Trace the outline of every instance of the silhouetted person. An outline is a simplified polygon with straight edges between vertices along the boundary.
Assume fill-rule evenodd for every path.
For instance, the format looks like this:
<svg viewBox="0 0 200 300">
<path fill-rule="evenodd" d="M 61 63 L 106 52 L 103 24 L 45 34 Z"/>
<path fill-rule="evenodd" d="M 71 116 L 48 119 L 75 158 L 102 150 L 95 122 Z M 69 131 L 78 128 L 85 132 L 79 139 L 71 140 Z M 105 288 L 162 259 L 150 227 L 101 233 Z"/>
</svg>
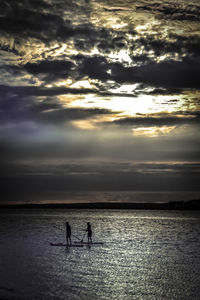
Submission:
<svg viewBox="0 0 200 300">
<path fill-rule="evenodd" d="M 92 244 L 92 234 L 91 225 L 88 221 L 87 225 L 87 229 L 86 230 L 88 234 L 88 245 L 90 241 Z"/>
<path fill-rule="evenodd" d="M 66 224 L 66 237 L 67 245 L 70 245 L 71 247 L 71 227 L 67 221 Z"/>
</svg>

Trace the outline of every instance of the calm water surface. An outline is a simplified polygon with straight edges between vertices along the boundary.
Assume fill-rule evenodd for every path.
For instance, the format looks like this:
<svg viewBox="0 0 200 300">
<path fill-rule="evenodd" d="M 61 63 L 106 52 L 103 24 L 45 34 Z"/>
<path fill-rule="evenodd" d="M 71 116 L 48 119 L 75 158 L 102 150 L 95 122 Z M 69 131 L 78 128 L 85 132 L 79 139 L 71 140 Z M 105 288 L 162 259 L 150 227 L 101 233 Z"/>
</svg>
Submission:
<svg viewBox="0 0 200 300">
<path fill-rule="evenodd" d="M 139 299 L 156 300 L 166 299 L 191 300 L 200 300 L 200 212 L 124 210 L 55 210 L 13 210 L 0 212 L 0 299 L 36 299 L 49 300 L 53 299 L 86 300 L 106 299 L 129 300 Z M 65 242 L 64 224 L 67 220 L 71 223 L 73 234 L 82 239 L 86 226 L 86 222 L 90 221 L 93 229 L 93 239 L 97 241 L 103 241 L 105 245 L 79 248 L 53 247 L 48 242 Z M 73 237 L 74 241 L 78 239 Z"/>
</svg>

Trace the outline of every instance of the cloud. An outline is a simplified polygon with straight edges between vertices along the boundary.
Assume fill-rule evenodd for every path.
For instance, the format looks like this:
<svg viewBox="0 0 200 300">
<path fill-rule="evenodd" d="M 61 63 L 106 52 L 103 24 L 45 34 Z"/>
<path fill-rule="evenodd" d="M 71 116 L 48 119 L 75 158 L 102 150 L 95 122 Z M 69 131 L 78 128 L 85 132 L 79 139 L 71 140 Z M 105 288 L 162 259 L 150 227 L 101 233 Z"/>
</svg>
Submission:
<svg viewBox="0 0 200 300">
<path fill-rule="evenodd" d="M 25 163 L 12 163 L 7 164 L 7 171 L 4 175 L 4 186 L 1 192 L 4 200 L 24 200 L 28 201 L 35 200 L 46 200 L 65 199 L 68 193 L 78 191 L 82 193 L 90 191 L 99 191 L 103 192 L 116 191 L 128 191 L 164 192 L 168 191 L 172 192 L 176 192 L 180 190 L 188 192 L 194 190 L 199 191 L 198 179 L 200 174 L 199 170 L 200 168 L 199 164 L 178 163 L 174 164 L 168 163 L 138 163 L 134 164 L 119 162 L 106 162 L 87 164 L 78 160 L 76 163 L 65 162 L 61 163 L 37 163 L 33 162 Z"/>
<path fill-rule="evenodd" d="M 168 134 L 152 138 L 147 136 L 133 136 L 131 130 L 127 130 L 127 126 L 105 126 L 104 128 L 89 130 L 85 130 L 71 126 L 69 122 L 64 126 L 56 120 L 51 120 L 52 123 L 45 121 L 41 124 L 37 123 L 37 127 L 32 131 L 28 131 L 28 124 L 23 123 L 21 128 L 15 125 L 13 129 L 10 126 L 3 129 L 4 136 L 1 128 L 1 158 L 6 161 L 19 160 L 32 160 L 39 159 L 43 160 L 50 159 L 92 159 L 98 162 L 103 160 L 110 161 L 116 160 L 147 161 L 200 161 L 199 150 L 200 144 L 197 138 L 199 131 L 199 126 L 180 126 L 175 132 L 175 134 Z"/>
<path fill-rule="evenodd" d="M 57 1 L 37 0 L 0 1 L 0 57 L 1 61 L 0 110 L 0 140 L 1 182 L 5 183 L 4 192 L 7 198 L 29 199 L 30 195 L 35 199 L 57 199 L 64 198 L 68 190 L 72 191 L 137 190 L 192 190 L 199 189 L 199 144 L 199 126 L 198 95 L 200 72 L 200 42 L 197 27 L 199 20 L 199 5 L 153 1 L 133 2 L 119 1 L 113 5 L 106 1 L 101 2 L 82 0 L 78 1 L 62 0 Z M 165 126 L 174 127 L 173 131 L 155 137 L 134 135 L 131 129 L 154 127 L 160 129 Z M 148 103 L 155 103 L 156 114 L 143 114 L 143 102 Z M 134 117 L 127 117 L 128 111 L 132 109 L 132 105 L 141 112 Z M 119 112 L 106 109 L 116 102 Z M 93 123 L 98 125 L 90 128 L 80 125 Z M 82 80 L 87 84 L 88 88 L 81 88 Z M 94 108 L 82 108 L 77 105 L 88 105 Z M 71 107 L 74 99 L 78 100 L 75 107 Z M 65 86 L 56 86 L 63 78 L 62 82 Z M 116 117 L 121 119 L 106 122 Z M 72 82 L 73 89 L 67 82 Z M 168 114 L 162 111 L 169 109 Z"/>
<path fill-rule="evenodd" d="M 199 56 L 200 52 L 198 36 L 189 37 L 169 34 L 169 38 L 156 37 L 153 35 L 147 34 L 142 36 L 139 34 L 134 43 L 128 39 L 127 35 L 136 36 L 136 31 L 126 28 L 126 30 L 114 30 L 111 28 L 99 28 L 85 18 L 79 22 L 73 22 L 75 17 L 75 9 L 80 9 L 81 5 L 73 3 L 67 3 L 65 10 L 66 14 L 60 13 L 64 7 L 64 2 L 50 4 L 44 1 L 38 0 L 36 3 L 30 0 L 26 6 L 24 1 L 8 2 L 4 3 L 5 13 L 0 16 L 0 24 L 1 32 L 10 40 L 9 45 L 2 44 L 3 51 L 11 51 L 18 55 L 20 47 L 19 46 L 20 41 L 25 45 L 24 39 L 32 39 L 29 44 L 34 45 L 41 41 L 50 46 L 51 42 L 61 42 L 73 39 L 75 49 L 81 52 L 90 50 L 97 47 L 101 54 L 95 55 L 60 56 L 54 60 L 41 58 L 36 62 L 30 62 L 20 66 L 17 71 L 16 66 L 13 66 L 13 72 L 22 72 L 21 77 L 26 72 L 34 77 L 37 77 L 47 83 L 62 78 L 67 78 L 70 76 L 75 79 L 87 76 L 92 79 L 104 82 L 109 80 L 113 80 L 119 83 L 128 82 L 137 82 L 156 86 L 185 88 L 198 86 L 199 66 Z M 196 6 L 180 6 L 169 4 L 163 4 L 156 2 L 151 4 L 137 5 L 137 9 L 161 12 L 164 14 L 172 15 L 180 11 L 180 13 L 195 13 L 200 9 Z M 112 63 L 112 59 L 108 58 L 107 54 L 120 50 L 124 49 L 129 55 L 136 67 L 128 67 L 121 63 Z M 158 56 L 170 54 L 172 56 L 178 53 L 180 61 L 182 56 L 193 56 L 193 58 L 183 58 L 181 62 L 168 58 L 164 62 L 156 63 Z M 68 14 L 71 8 L 72 12 L 72 18 L 68 20 Z M 134 53 L 134 51 L 143 49 L 141 54 Z M 125 11 L 119 7 L 117 10 Z M 110 9 L 105 7 L 108 13 Z M 153 57 L 151 51 L 155 51 Z M 172 38 L 173 42 L 168 39 Z"/>
<path fill-rule="evenodd" d="M 194 56 L 200 56 L 200 39 L 198 35 L 191 33 L 189 36 L 179 35 L 171 32 L 167 38 L 162 38 L 154 35 L 150 35 L 146 34 L 145 36 L 141 36 L 135 41 L 133 45 L 130 46 L 130 50 L 134 52 L 136 49 L 140 48 L 144 49 L 146 53 L 138 57 L 138 59 L 144 63 L 150 61 L 152 58 L 152 51 L 154 51 L 155 59 L 162 55 L 167 56 L 171 56 L 176 55 L 176 60 L 178 55 L 179 59 L 186 55 L 189 57 Z M 131 55 L 133 61 L 137 61 L 137 57 L 138 56 Z M 148 54 L 151 53 L 151 55 Z"/>
<path fill-rule="evenodd" d="M 15 37 L 20 37 L 20 39 L 31 38 L 35 38 L 43 41 L 47 41 L 55 39 L 56 35 L 59 30 L 64 27 L 66 31 L 66 35 L 71 35 L 71 28 L 66 26 L 62 18 L 56 15 L 39 11 L 34 11 L 18 5 L 14 5 L 10 7 L 10 11 L 7 15 L 0 18 L 0 25 L 1 31 L 11 35 Z"/>
<path fill-rule="evenodd" d="M 46 97 L 39 101 L 35 98 L 30 96 L 30 93 L 26 93 L 23 88 L 17 89 L 10 89 L 6 87 L 5 90 L 7 93 L 1 91 L 0 96 L 0 108 L 1 124 L 11 123 L 15 124 L 18 122 L 30 121 L 41 122 L 48 122 L 53 124 L 57 124 L 73 120 L 85 120 L 92 117 L 99 115 L 113 114 L 113 112 L 107 109 L 93 108 L 66 108 L 60 103 L 58 99 L 50 97 Z"/>
<path fill-rule="evenodd" d="M 39 119 L 43 122 L 45 121 L 53 124 L 64 123 L 68 121 L 75 120 L 85 120 L 95 116 L 102 115 L 111 114 L 113 113 L 109 110 L 105 109 L 100 109 L 96 108 L 92 109 L 68 108 L 62 108 L 58 109 L 49 111 L 44 111 L 40 113 Z"/>
<path fill-rule="evenodd" d="M 185 58 L 180 62 L 170 60 L 158 63 L 150 63 L 146 65 L 138 67 L 125 67 L 118 63 L 111 65 L 112 74 L 111 78 L 118 82 L 130 82 L 134 83 L 139 82 L 159 87 L 182 88 L 199 88 L 199 83 L 198 79 L 200 75 L 200 61 L 199 57 L 191 59 Z"/>
<path fill-rule="evenodd" d="M 17 49 L 22 48 L 24 51 L 24 47 L 31 45 L 35 45 L 41 42 L 49 46 L 54 42 L 65 42 L 70 39 L 74 39 L 75 47 L 79 50 L 87 50 L 94 47 L 95 44 L 99 43 L 102 39 L 104 40 L 109 39 L 110 35 L 106 29 L 97 29 L 86 16 L 86 10 L 84 6 L 72 1 L 60 1 L 58 4 L 55 0 L 50 4 L 49 2 L 37 0 L 38 1 L 24 1 L 21 0 L 17 1 L 8 1 L 3 5 L 5 14 L 0 15 L 0 31 L 2 35 L 1 41 L 6 39 L 10 49 Z M 77 22 L 77 13 L 81 19 Z"/>
<path fill-rule="evenodd" d="M 137 67 L 126 67 L 121 63 L 111 63 L 107 62 L 105 58 L 99 56 L 91 57 L 84 57 L 81 62 L 79 66 L 79 73 L 83 76 L 87 75 L 92 79 L 97 79 L 103 81 L 112 80 L 122 84 L 123 83 L 144 83 L 150 85 L 159 87 L 174 88 L 199 88 L 200 66 L 200 61 L 199 57 L 193 58 L 184 58 L 180 61 L 167 60 L 159 63 L 153 62 Z"/>
<path fill-rule="evenodd" d="M 143 127 L 141 126 L 147 127 L 156 126 L 160 127 L 161 126 L 169 126 L 176 125 L 178 126 L 188 124 L 192 125 L 199 124 L 200 124 L 200 113 L 196 112 L 194 114 L 190 113 L 186 114 L 187 113 L 177 113 L 179 116 L 178 116 L 171 114 L 164 116 L 157 114 L 153 116 L 149 116 L 145 117 L 144 116 L 138 117 L 134 117 L 122 118 L 114 121 L 110 123 L 110 124 L 114 124 L 121 125 Z M 182 114 L 182 116 L 180 116 L 180 114 Z M 109 124 L 109 123 L 110 122 L 106 123 L 107 124 Z"/>
<path fill-rule="evenodd" d="M 137 88 L 139 90 L 141 90 L 141 93 L 144 93 L 148 95 L 156 95 L 154 96 L 159 95 L 179 95 L 182 91 L 182 89 L 178 88 L 155 88 L 151 90 L 145 91 L 141 89 L 146 87 L 144 86 L 146 85 L 142 85 Z M 175 99 L 169 101 L 176 101 L 176 102 L 179 100 L 173 100 Z M 147 86 L 146 86 L 147 88 L 149 87 Z"/>
<path fill-rule="evenodd" d="M 198 22 L 200 19 L 199 14 L 200 16 L 200 9 L 199 5 L 189 4 L 186 5 L 181 3 L 167 3 L 156 2 L 149 4 L 149 3 L 142 5 L 137 5 L 135 9 L 140 10 L 151 12 L 156 14 L 157 18 L 162 18 L 164 17 L 168 19 L 180 21 L 193 21 Z"/>
<path fill-rule="evenodd" d="M 50 87 L 52 88 L 41 86 L 32 86 L 34 85 L 28 86 L 12 86 L 0 85 L 0 94 L 2 98 L 4 94 L 5 95 L 9 95 L 11 94 L 15 95 L 20 95 L 21 97 L 30 96 L 54 96 L 68 94 L 76 94 L 74 95 L 81 94 L 85 94 L 94 93 L 95 91 L 96 90 L 88 89 L 66 88 L 67 87 Z"/>
<path fill-rule="evenodd" d="M 92 175 L 105 175 L 105 172 L 119 173 L 130 174 L 151 174 L 149 173 L 158 174 L 181 174 L 185 173 L 189 174 L 200 173 L 200 163 L 196 162 L 195 163 L 189 162 L 141 162 L 119 161 L 109 161 L 111 162 L 103 161 L 99 162 L 89 161 L 87 163 L 83 160 L 70 161 L 61 159 L 61 160 L 44 161 L 40 161 L 36 160 L 35 162 L 28 161 L 28 162 L 19 161 L 7 162 L 8 166 L 13 167 L 13 173 L 6 172 L 6 176 L 10 177 L 18 175 L 51 175 L 68 175 L 77 176 L 81 175 L 85 176 Z"/>
<path fill-rule="evenodd" d="M 72 68 L 73 68 L 73 64 L 71 61 L 57 60 L 48 61 L 44 60 L 36 63 L 28 63 L 22 67 L 24 69 L 31 74 L 36 75 L 42 75 L 44 76 L 43 80 L 47 81 L 49 81 L 47 82 L 56 80 L 60 78 L 68 78 L 69 75 Z"/>
<path fill-rule="evenodd" d="M 79 73 L 83 75 L 84 76 L 86 75 L 93 79 L 97 79 L 103 81 L 110 79 L 110 75 L 107 73 L 109 66 L 109 64 L 105 58 L 101 56 L 96 56 L 92 57 L 82 57 L 82 59 L 78 69 Z M 80 61 L 79 57 L 78 58 Z"/>
</svg>

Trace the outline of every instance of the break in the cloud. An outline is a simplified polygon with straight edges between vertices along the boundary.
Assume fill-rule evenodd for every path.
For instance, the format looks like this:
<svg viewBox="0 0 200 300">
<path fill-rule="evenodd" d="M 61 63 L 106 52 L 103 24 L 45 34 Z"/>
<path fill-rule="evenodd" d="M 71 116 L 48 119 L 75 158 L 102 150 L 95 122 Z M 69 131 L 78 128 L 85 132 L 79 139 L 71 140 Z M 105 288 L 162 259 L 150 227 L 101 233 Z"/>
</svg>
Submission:
<svg viewBox="0 0 200 300">
<path fill-rule="evenodd" d="M 132 201 L 157 201 L 156 195 L 162 195 L 163 202 L 179 193 L 178 199 L 183 199 L 183 195 L 199 197 L 199 130 L 200 92 L 199 88 L 200 68 L 200 4 L 196 1 L 149 1 L 116 0 L 114 4 L 107 0 L 75 0 L 71 1 L 63 0 L 10 0 L 0 2 L 0 98 L 1 180 L 4 184 L 5 200 L 42 201 L 74 200 L 79 192 L 78 200 L 83 191 L 86 199 L 87 191 L 91 191 L 95 196 L 99 190 L 102 196 L 96 197 L 101 201 L 119 199 L 113 191 L 128 193 L 123 200 Z M 104 191 L 109 191 L 109 198 L 105 197 Z"/>
</svg>

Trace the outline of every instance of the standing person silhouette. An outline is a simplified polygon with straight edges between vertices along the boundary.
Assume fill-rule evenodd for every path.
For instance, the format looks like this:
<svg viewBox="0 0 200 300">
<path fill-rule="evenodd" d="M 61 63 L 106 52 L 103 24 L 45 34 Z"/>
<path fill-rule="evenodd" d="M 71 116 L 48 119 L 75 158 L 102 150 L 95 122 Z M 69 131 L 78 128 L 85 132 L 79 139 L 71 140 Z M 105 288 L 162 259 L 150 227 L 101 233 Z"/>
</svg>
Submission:
<svg viewBox="0 0 200 300">
<path fill-rule="evenodd" d="M 70 245 L 71 247 L 71 227 L 67 221 L 66 224 L 66 236 L 67 246 Z"/>
<path fill-rule="evenodd" d="M 90 241 L 92 244 L 92 234 L 91 225 L 88 221 L 87 226 L 86 232 L 88 233 L 88 245 Z"/>
</svg>

